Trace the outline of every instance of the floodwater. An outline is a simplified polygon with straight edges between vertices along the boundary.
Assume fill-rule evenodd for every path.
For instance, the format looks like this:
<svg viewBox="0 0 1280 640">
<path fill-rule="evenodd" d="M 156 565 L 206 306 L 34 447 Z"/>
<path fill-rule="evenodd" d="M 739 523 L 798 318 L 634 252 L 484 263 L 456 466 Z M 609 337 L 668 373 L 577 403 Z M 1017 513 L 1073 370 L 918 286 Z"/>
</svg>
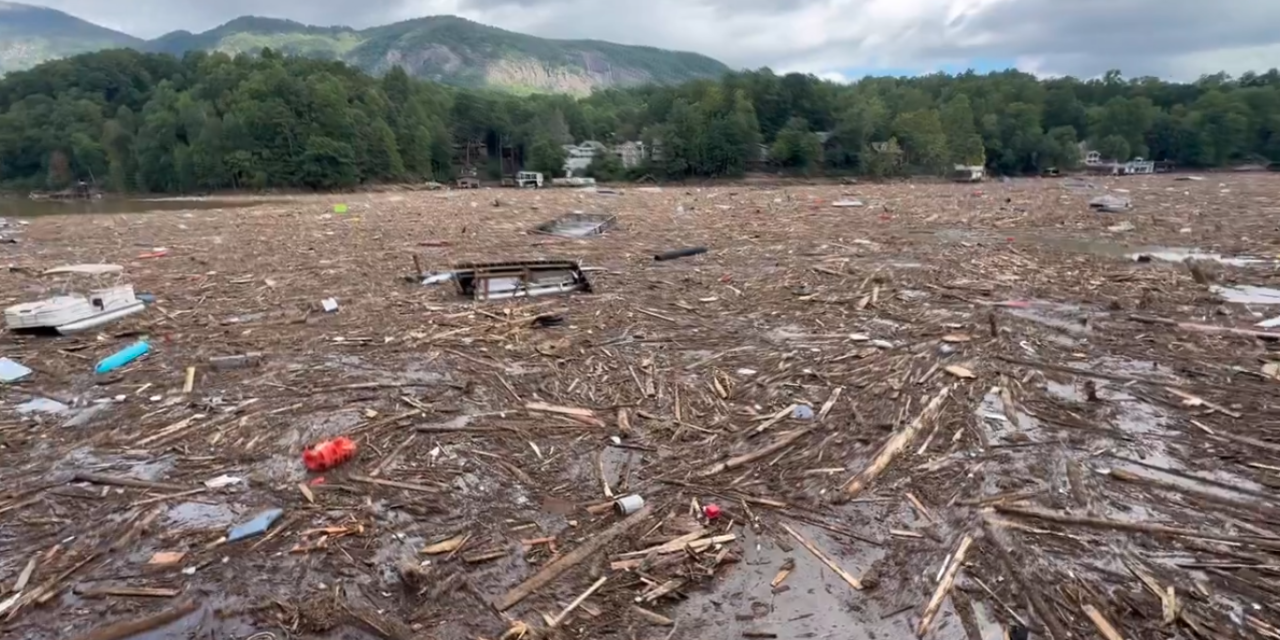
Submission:
<svg viewBox="0 0 1280 640">
<path fill-rule="evenodd" d="M 1156 260 L 1167 262 L 1182 262 L 1187 259 L 1191 259 L 1218 262 L 1228 266 L 1243 267 L 1255 265 L 1270 265 L 1275 264 L 1276 260 L 1268 258 L 1248 256 L 1226 256 L 1221 254 L 1203 251 L 1198 249 L 1179 247 L 1154 247 L 1128 253 L 1124 256 L 1138 262 Z"/>
<path fill-rule="evenodd" d="M 194 210 L 235 209 L 267 204 L 273 201 L 228 198 L 190 199 L 183 198 L 167 199 L 142 199 L 122 197 L 106 197 L 88 200 L 33 200 L 26 197 L 0 197 L 0 217 L 22 218 L 55 215 L 88 214 L 118 214 Z"/>
</svg>

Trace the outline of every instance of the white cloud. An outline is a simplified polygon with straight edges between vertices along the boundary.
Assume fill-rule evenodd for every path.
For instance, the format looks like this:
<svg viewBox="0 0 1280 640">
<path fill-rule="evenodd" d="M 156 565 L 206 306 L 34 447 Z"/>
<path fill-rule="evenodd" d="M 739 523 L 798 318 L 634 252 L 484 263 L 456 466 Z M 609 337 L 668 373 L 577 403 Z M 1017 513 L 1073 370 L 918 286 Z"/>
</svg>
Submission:
<svg viewBox="0 0 1280 640">
<path fill-rule="evenodd" d="M 853 82 L 856 79 L 847 76 L 843 73 L 839 71 L 824 71 L 813 74 L 822 79 L 835 83 L 846 84 Z"/>
<path fill-rule="evenodd" d="M 1132 75 L 1187 79 L 1222 69 L 1236 74 L 1249 69 L 1261 70 L 1280 63 L 1280 3 L 1257 0 L 1218 0 L 1210 4 L 1185 0 L 821 0 L 423 0 L 222 0 L 133 0 L 126 4 L 87 0 L 35 0 L 98 23 L 148 38 L 179 27 L 198 32 L 243 14 L 288 18 L 314 24 L 345 24 L 362 27 L 425 15 L 456 14 L 500 27 L 546 37 L 597 39 L 706 53 L 735 67 L 795 69 L 830 75 L 864 68 L 931 69 L 973 61 L 1017 62 L 1035 73 L 1094 76 L 1114 67 Z"/>
</svg>

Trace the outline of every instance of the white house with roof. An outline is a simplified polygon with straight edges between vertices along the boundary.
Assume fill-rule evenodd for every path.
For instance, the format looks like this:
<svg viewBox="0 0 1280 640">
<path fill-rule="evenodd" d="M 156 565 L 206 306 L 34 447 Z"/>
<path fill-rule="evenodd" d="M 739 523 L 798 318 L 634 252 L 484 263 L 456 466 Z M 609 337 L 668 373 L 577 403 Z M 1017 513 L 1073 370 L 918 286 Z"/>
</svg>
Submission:
<svg viewBox="0 0 1280 640">
<path fill-rule="evenodd" d="M 610 148 L 598 141 L 588 140 L 576 145 L 563 145 L 566 155 L 566 160 L 564 166 L 565 175 L 570 176 L 583 173 L 597 157 L 603 154 L 612 153 L 620 159 L 624 167 L 631 168 L 639 165 L 645 157 L 645 147 L 643 142 L 625 142 Z"/>
</svg>

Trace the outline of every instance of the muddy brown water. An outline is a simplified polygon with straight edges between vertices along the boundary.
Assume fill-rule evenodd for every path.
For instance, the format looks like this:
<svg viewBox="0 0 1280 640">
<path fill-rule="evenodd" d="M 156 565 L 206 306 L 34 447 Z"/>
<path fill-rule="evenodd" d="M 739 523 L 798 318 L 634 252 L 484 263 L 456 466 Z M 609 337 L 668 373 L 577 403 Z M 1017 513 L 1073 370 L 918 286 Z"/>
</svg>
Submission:
<svg viewBox="0 0 1280 640">
<path fill-rule="evenodd" d="M 497 637 L 507 623 L 487 606 L 534 572 L 547 557 L 524 551 L 526 527 L 578 547 L 589 521 L 544 505 L 600 499 L 600 484 L 645 495 L 660 511 L 675 512 L 693 498 L 749 513 L 727 498 L 665 488 L 654 479 L 754 447 L 679 435 L 665 419 L 671 408 L 637 390 L 639 400 L 660 417 L 635 421 L 633 441 L 609 447 L 604 431 L 561 431 L 512 412 L 490 366 L 476 373 L 463 365 L 492 361 L 525 397 L 566 397 L 527 347 L 514 341 L 500 350 L 477 333 L 463 335 L 453 350 L 433 353 L 405 339 L 465 327 L 446 289 L 391 290 L 391 270 L 357 261 L 316 264 L 315 250 L 381 251 L 394 230 L 407 252 L 421 235 L 418 216 L 398 229 L 390 212 L 369 232 L 325 212 L 302 234 L 292 211 L 274 223 L 291 230 L 256 248 L 273 259 L 235 264 L 194 241 L 188 250 L 209 264 L 154 260 L 138 266 L 139 277 L 170 285 L 169 320 L 184 333 L 126 375 L 129 383 L 149 383 L 75 427 L 43 414 L 15 416 L 14 435 L 38 434 L 14 465 L 26 482 L 78 471 L 191 484 L 225 474 L 244 478 L 236 487 L 165 501 L 154 530 L 106 565 L 74 577 L 89 584 L 180 585 L 202 608 L 141 638 L 242 638 L 271 629 L 275 637 L 371 638 L 352 620 L 313 634 L 334 612 L 307 610 L 298 629 L 288 608 L 325 605 L 339 586 L 351 602 L 370 602 L 384 619 L 414 622 L 419 636 L 446 640 Z M 695 390 L 708 381 L 687 368 L 741 344 L 714 363 L 740 390 L 729 399 L 760 414 L 794 399 L 818 407 L 831 383 L 844 382 L 860 416 L 843 400 L 827 423 L 836 437 L 787 453 L 756 468 L 710 480 L 718 490 L 738 486 L 866 538 L 853 539 L 785 516 L 788 525 L 868 586 L 857 592 L 778 527 L 775 515 L 729 525 L 736 559 L 706 577 L 694 560 L 680 568 L 692 583 L 653 608 L 677 621 L 677 628 L 647 628 L 624 617 L 640 575 L 616 572 L 591 603 L 560 636 L 597 639 L 698 640 L 767 632 L 782 638 L 910 639 L 958 538 L 988 515 L 958 506 L 1017 492 L 1054 509 L 1086 510 L 1116 520 L 1226 527 L 1168 486 L 1243 503 L 1267 488 L 1247 479 L 1266 477 L 1239 462 L 1271 459 L 1205 440 L 1205 428 L 1226 433 L 1246 426 L 1194 410 L 1162 387 L 1184 385 L 1221 403 L 1241 402 L 1251 424 L 1267 414 L 1245 394 L 1227 395 L 1194 379 L 1214 359 L 1188 350 L 1189 337 L 1147 339 L 1147 329 L 1130 327 L 1064 265 L 1052 288 L 1026 270 L 1006 282 L 999 260 L 968 276 L 995 284 L 969 297 L 996 304 L 1000 339 L 979 338 L 991 308 L 936 293 L 943 280 L 1009 245 L 1055 268 L 1066 249 L 1033 254 L 1039 236 L 1002 229 L 954 238 L 955 256 L 936 251 L 948 238 L 908 247 L 850 251 L 846 281 L 815 279 L 788 262 L 788 246 L 765 235 L 758 265 L 721 251 L 741 292 L 696 293 L 719 305 L 703 319 L 734 330 L 731 344 L 682 336 L 687 351 L 638 340 L 609 346 L 622 358 L 646 359 Z M 897 459 L 861 502 L 831 505 L 816 499 L 866 464 L 885 437 L 908 417 L 884 397 L 869 365 L 852 365 L 847 341 L 822 337 L 854 330 L 891 345 L 883 353 L 858 356 L 887 360 L 918 344 L 923 355 L 943 331 L 969 331 L 975 339 L 938 349 L 940 364 L 966 364 L 980 376 L 948 400 L 948 415 Z M 358 429 L 372 417 L 399 414 L 401 395 L 432 404 L 415 441 L 388 468 L 388 478 L 430 477 L 451 487 L 443 497 L 355 489 L 336 471 L 313 507 L 294 488 L 308 477 L 297 452 L 309 442 Z M 1064 570 L 1108 586 L 1135 555 L 1162 571 L 1206 581 L 1218 574 L 1186 573 L 1176 564 L 1203 559 L 1139 536 L 1018 527 L 1026 569 L 1048 593 Z M 131 489 L 72 486 L 51 493 L 0 528 L 0 581 L 12 585 L 30 553 L 98 533 L 79 521 L 43 530 L 56 518 L 125 523 L 124 500 L 147 499 Z M 988 586 L 1027 616 L 984 544 L 968 560 L 928 637 L 939 640 L 994 640 L 1010 616 Z M 68 588 L 56 607 L 26 609 L 13 634 L 34 639 L 70 637 L 74 627 L 138 615 L 150 602 L 84 599 Z M 107 343 L 70 357 L 55 344 L 31 341 L 11 348 L 42 366 L 48 389 L 9 389 L 16 408 L 38 392 L 67 397 L 70 411 L 115 393 L 74 374 Z M 893 271 L 877 303 L 852 323 L 840 313 L 753 315 L 769 300 L 751 292 L 767 284 L 786 296 L 839 291 L 821 311 L 842 309 L 846 290 L 886 263 Z M 253 393 L 264 413 L 229 427 L 225 438 L 208 429 L 176 450 L 134 451 L 137 440 L 195 411 L 220 411 Z M 609 559 L 600 554 L 552 583 L 509 615 L 533 622 L 576 598 Z M 283 507 L 301 520 L 259 550 L 251 543 L 198 550 L 231 527 L 267 507 Z M 197 340 L 229 341 L 228 352 L 267 343 L 276 350 L 260 372 L 206 374 Z M 290 324 L 271 338 L 260 338 L 280 306 L 333 294 L 336 285 L 343 310 L 314 324 Z M 632 336 L 632 317 L 610 320 L 607 294 L 573 301 L 572 322 L 583 323 L 575 335 Z M 475 532 L 481 548 L 509 549 L 509 555 L 483 564 L 421 555 L 423 544 L 460 531 Z M 326 553 L 290 554 L 302 528 L 356 521 L 369 528 Z M 696 276 L 677 263 L 645 271 L 614 265 L 603 251 L 595 254 L 618 275 L 601 275 L 605 290 Z M 197 394 L 211 405 L 174 404 L 168 415 L 135 418 L 165 408 L 145 399 L 163 387 L 174 390 L 190 362 L 201 365 Z M 441 584 L 456 570 L 468 585 L 429 596 L 407 589 L 398 570 L 407 559 Z M 233 239 L 252 247 L 266 227 L 247 232 L 206 214 L 189 216 L 190 232 Z M 296 398 L 246 381 L 268 373 L 312 391 L 332 385 L 395 385 Z M 359 468 L 373 467 L 405 439 L 389 429 L 365 441 Z M 632 383 L 621 368 L 611 373 L 565 359 L 559 365 L 604 389 Z M 142 573 L 138 568 L 157 551 L 189 551 L 183 573 Z M 1110 270 L 1157 276 L 1173 259 L 1138 265 L 1118 244 Z M 795 358 L 794 395 L 772 397 L 747 386 L 789 372 Z M 1014 368 L 992 360 L 992 353 L 1070 365 L 1071 373 Z M 685 418 L 724 431 L 708 404 L 690 403 Z M 167 243 L 171 225 L 145 217 L 129 221 Z M 179 289 L 179 278 L 207 271 L 216 288 Z M 505 228 L 522 232 L 550 215 L 531 209 Z M 257 287 L 265 273 L 289 285 L 283 300 Z M 1156 301 L 1158 312 L 1185 319 L 1184 298 Z M 1115 482 L 1113 469 L 1161 482 L 1158 486 Z M 97 430 L 121 432 L 113 439 L 70 449 Z M 416 306 L 375 311 L 382 300 L 411 297 Z M 226 202 L 170 201 L 183 209 L 230 207 Z M 912 398 L 928 390 L 908 371 L 904 391 Z M 934 514 L 918 513 L 901 494 L 911 490 Z M 796 568 L 776 587 L 770 583 L 789 559 Z M 1249 606 L 1249 601 L 1228 592 L 1220 607 Z M 360 276 L 343 290 L 337 269 Z M 1108 296 L 1130 291 L 1102 278 Z M 531 479 L 504 474 L 499 458 Z M 651 325 L 644 336 L 665 336 L 665 325 Z M 614 551 L 648 546 L 624 539 Z M 531 435 L 498 439 L 511 429 Z M 611 402 L 600 392 L 590 404 Z M 508 244 L 523 250 L 524 235 Z"/>
<path fill-rule="evenodd" d="M 245 208 L 269 203 L 271 201 L 231 198 L 191 199 L 149 199 L 110 197 L 86 200 L 54 200 L 50 199 L 34 200 L 24 197 L 0 197 L 0 217 L 25 218 L 59 215 L 82 214 L 113 214 Z"/>
</svg>

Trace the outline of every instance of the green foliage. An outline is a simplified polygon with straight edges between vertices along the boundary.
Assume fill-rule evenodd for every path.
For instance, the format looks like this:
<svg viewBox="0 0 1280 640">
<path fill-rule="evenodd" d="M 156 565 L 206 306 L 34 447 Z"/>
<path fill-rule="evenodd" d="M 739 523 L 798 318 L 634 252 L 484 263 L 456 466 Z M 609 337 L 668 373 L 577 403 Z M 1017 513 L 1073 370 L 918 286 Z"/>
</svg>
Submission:
<svg viewBox="0 0 1280 640">
<path fill-rule="evenodd" d="M 1108 75 L 1101 80 L 1039 79 L 1018 72 L 865 79 L 853 85 L 837 85 L 800 74 L 777 75 L 767 69 L 674 85 L 600 90 L 585 98 L 557 95 L 516 96 L 502 92 L 454 88 L 417 80 L 398 67 L 375 79 L 341 62 L 286 56 L 265 48 L 259 57 L 196 53 L 177 58 L 116 49 L 52 62 L 0 79 L 0 175 L 10 187 L 61 188 L 82 179 L 116 191 L 174 192 L 299 187 L 343 189 L 373 182 L 447 180 L 464 166 L 497 177 L 511 158 L 550 177 L 562 175 L 567 143 L 642 141 L 650 154 L 640 166 L 623 171 L 612 154 L 603 154 L 587 171 L 603 181 L 644 175 L 681 180 L 740 175 L 768 160 L 776 166 L 799 172 L 856 172 L 879 177 L 943 172 L 952 164 L 982 164 L 1001 174 L 1037 173 L 1051 167 L 1068 170 L 1080 164 L 1082 139 L 1103 155 L 1123 160 L 1137 155 L 1199 168 L 1280 159 L 1280 71 L 1231 79 L 1218 75 L 1189 85 Z"/>
<path fill-rule="evenodd" d="M 940 115 L 940 126 L 946 138 L 946 163 L 970 166 L 985 164 L 985 147 L 981 137 L 977 134 L 972 107 L 967 95 L 959 93 L 946 102 Z"/>
<path fill-rule="evenodd" d="M 782 167 L 797 169 L 805 173 L 810 173 L 822 164 L 823 156 L 822 144 L 817 135 L 809 131 L 807 122 L 802 118 L 791 119 L 786 126 L 779 131 L 771 150 L 771 159 Z"/>
<path fill-rule="evenodd" d="M 568 155 L 565 149 L 548 135 L 541 135 L 532 144 L 529 151 L 529 157 L 527 165 L 529 170 L 543 173 L 545 178 L 559 177 L 564 171 L 564 165 Z"/>
<path fill-rule="evenodd" d="M 947 166 L 949 153 L 947 136 L 944 132 L 938 112 L 932 109 L 924 109 L 899 114 L 892 123 L 891 129 L 895 137 L 904 145 L 906 163 L 924 172 L 933 173 L 939 172 Z M 958 139 L 966 134 L 962 131 L 957 134 Z"/>
<path fill-rule="evenodd" d="M 1042 153 L 1042 169 L 1055 168 L 1062 172 L 1077 169 L 1082 161 L 1080 157 L 1077 135 L 1075 128 L 1068 125 L 1055 127 L 1049 130 L 1045 137 L 1045 147 Z"/>
<path fill-rule="evenodd" d="M 892 137 L 881 146 L 864 145 L 861 154 L 863 172 L 870 177 L 883 178 L 898 176 L 902 174 L 904 169 L 903 152 L 896 138 Z"/>
<path fill-rule="evenodd" d="M 1123 136 L 1114 134 L 1102 138 L 1094 144 L 1094 148 L 1100 153 L 1103 158 L 1119 161 L 1128 161 L 1131 157 L 1131 149 L 1129 141 Z"/>
<path fill-rule="evenodd" d="M 602 182 L 611 182 L 623 179 L 626 174 L 621 158 L 612 153 L 598 153 L 587 168 L 587 176 Z"/>
</svg>

